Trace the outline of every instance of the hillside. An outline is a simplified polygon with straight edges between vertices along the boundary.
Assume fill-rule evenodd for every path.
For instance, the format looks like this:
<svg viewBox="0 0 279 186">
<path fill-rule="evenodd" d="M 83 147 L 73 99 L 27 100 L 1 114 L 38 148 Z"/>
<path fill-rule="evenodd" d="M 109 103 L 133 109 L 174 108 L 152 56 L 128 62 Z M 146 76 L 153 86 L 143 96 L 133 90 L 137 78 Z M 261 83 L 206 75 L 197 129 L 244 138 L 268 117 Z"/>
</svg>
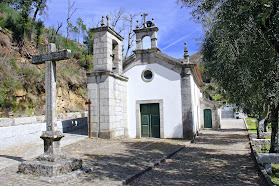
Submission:
<svg viewBox="0 0 279 186">
<path fill-rule="evenodd" d="M 228 102 L 228 100 L 226 94 L 222 89 L 223 88 L 219 87 L 209 75 L 204 65 L 204 63 L 202 59 L 202 52 L 200 51 L 190 56 L 190 61 L 195 62 L 198 66 L 204 83 L 202 87 L 204 96 L 208 99 L 213 100 L 219 103 L 224 103 Z"/>
<path fill-rule="evenodd" d="M 5 6 L 5 9 L 0 9 L 0 117 L 8 117 L 12 112 L 14 117 L 23 116 L 40 115 L 45 113 L 45 91 L 44 87 L 45 77 L 45 68 L 44 64 L 38 65 L 31 64 L 31 56 L 45 52 L 44 51 L 44 46 L 48 41 L 50 30 L 43 27 L 39 42 L 35 40 L 37 38 L 34 33 L 34 38 L 36 38 L 30 42 L 25 38 L 23 47 L 20 46 L 15 37 L 15 31 L 8 26 L 7 21 L 11 15 L 7 13 L 15 10 Z M 84 104 L 87 98 L 86 87 L 86 67 L 85 63 L 87 64 L 92 60 L 92 56 L 86 56 L 87 51 L 82 45 L 72 41 L 66 43 L 66 39 L 59 35 L 56 38 L 57 49 L 61 50 L 66 48 L 72 50 L 73 59 L 57 62 L 57 105 L 58 113 L 62 113 L 76 111 L 84 110 L 87 108 Z M 16 16 L 17 12 L 15 11 L 12 16 Z"/>
</svg>

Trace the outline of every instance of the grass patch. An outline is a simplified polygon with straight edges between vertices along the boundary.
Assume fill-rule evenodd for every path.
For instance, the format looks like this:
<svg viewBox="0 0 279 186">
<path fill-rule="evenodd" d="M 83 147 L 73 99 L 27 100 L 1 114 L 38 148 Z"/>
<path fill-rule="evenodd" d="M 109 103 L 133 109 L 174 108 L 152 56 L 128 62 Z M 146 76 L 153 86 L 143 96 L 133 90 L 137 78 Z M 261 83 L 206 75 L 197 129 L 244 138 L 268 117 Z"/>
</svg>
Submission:
<svg viewBox="0 0 279 186">
<path fill-rule="evenodd" d="M 250 131 L 251 132 L 257 132 L 257 119 L 251 118 L 245 118 L 246 122 L 248 126 L 248 128 Z"/>
<path fill-rule="evenodd" d="M 272 174 L 271 172 L 270 176 L 272 180 L 275 185 L 279 185 L 279 165 L 277 164 L 272 164 Z"/>
</svg>

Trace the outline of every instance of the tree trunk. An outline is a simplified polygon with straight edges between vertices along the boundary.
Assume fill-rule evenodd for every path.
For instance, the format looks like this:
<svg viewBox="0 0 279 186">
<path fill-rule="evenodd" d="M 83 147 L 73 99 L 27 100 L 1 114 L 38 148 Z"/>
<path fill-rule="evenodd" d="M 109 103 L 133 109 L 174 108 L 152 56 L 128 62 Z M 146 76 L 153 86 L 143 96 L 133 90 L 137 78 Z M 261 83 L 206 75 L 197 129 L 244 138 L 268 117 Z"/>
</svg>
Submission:
<svg viewBox="0 0 279 186">
<path fill-rule="evenodd" d="M 28 34 L 28 38 L 30 42 L 32 40 L 32 36 L 33 28 L 36 18 L 41 6 L 42 2 L 41 0 L 37 6 L 36 10 L 35 10 L 33 18 L 31 23 L 30 30 Z"/>
<path fill-rule="evenodd" d="M 279 152 L 278 135 L 278 117 L 279 105 L 271 105 L 271 110 L 270 108 L 271 114 L 271 126 L 272 130 L 271 137 L 271 144 L 270 151 L 268 152 L 273 153 L 277 153 Z"/>
<path fill-rule="evenodd" d="M 265 118 L 259 117 L 258 120 L 257 134 L 257 138 L 260 139 L 264 139 L 264 132 L 263 134 L 264 130 L 264 124 Z"/>
</svg>

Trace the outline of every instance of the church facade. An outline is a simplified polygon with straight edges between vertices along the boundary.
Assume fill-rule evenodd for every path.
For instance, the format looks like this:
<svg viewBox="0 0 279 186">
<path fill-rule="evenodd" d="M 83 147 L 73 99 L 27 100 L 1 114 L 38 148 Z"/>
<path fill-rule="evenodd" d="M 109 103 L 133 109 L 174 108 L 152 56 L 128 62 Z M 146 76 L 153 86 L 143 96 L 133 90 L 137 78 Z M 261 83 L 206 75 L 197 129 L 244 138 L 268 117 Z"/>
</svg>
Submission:
<svg viewBox="0 0 279 186">
<path fill-rule="evenodd" d="M 88 98 L 91 100 L 90 127 L 91 136 L 110 139 L 120 137 L 140 138 L 144 137 L 193 139 L 200 128 L 205 126 L 205 115 L 210 114 L 204 110 L 206 104 L 203 104 L 202 92 L 199 87 L 203 84 L 197 65 L 189 61 L 188 51 L 185 42 L 184 55 L 184 59 L 177 59 L 169 56 L 161 52 L 157 45 L 157 34 L 158 28 L 154 25 L 154 20 L 145 22 L 143 28 L 137 27 L 134 31 L 136 35 L 136 48 L 131 56 L 124 60 L 122 58 L 122 44 L 123 38 L 109 26 L 109 20 L 106 26 L 103 17 L 101 27 L 95 28 L 91 30 L 94 34 L 94 71 L 87 73 L 87 78 Z M 151 49 L 142 49 L 142 41 L 145 36 L 150 37 L 151 43 Z M 219 123 L 214 121 L 210 128 L 218 128 Z M 213 107 L 213 113 L 217 113 L 215 109 Z"/>
</svg>

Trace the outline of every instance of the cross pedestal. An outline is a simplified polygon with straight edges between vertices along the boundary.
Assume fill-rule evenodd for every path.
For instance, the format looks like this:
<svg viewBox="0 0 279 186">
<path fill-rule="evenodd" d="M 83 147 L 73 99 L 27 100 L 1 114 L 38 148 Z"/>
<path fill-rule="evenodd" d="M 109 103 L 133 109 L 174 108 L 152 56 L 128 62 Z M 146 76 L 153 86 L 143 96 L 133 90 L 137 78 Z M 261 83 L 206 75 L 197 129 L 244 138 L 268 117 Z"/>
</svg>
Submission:
<svg viewBox="0 0 279 186">
<path fill-rule="evenodd" d="M 45 63 L 46 67 L 45 81 L 46 97 L 46 131 L 43 131 L 41 137 L 44 141 L 44 154 L 38 157 L 34 160 L 23 162 L 19 165 L 19 172 L 34 174 L 44 176 L 50 176 L 48 177 L 57 176 L 78 169 L 82 167 L 82 160 L 78 159 L 67 159 L 66 156 L 61 153 L 60 140 L 65 136 L 61 131 L 57 131 L 57 122 L 56 99 L 56 61 L 67 59 L 71 58 L 71 50 L 65 50 L 56 52 L 56 48 L 55 44 L 51 43 L 46 45 L 46 54 L 37 55 L 32 57 L 32 64 L 40 64 Z"/>
</svg>

